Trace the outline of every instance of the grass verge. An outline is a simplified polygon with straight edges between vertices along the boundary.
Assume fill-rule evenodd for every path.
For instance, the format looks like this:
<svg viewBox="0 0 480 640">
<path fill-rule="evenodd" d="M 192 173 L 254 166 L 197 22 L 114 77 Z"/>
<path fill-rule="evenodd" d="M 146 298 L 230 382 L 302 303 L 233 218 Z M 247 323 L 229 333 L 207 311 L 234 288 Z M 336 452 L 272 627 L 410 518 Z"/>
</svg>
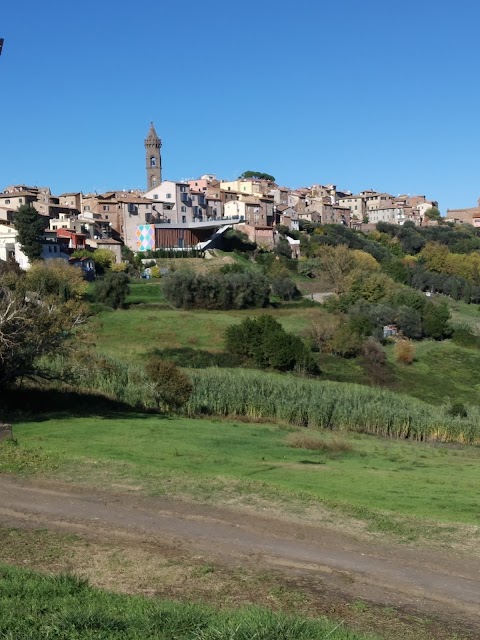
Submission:
<svg viewBox="0 0 480 640">
<path fill-rule="evenodd" d="M 20 444 L 4 443 L 0 445 L 0 472 L 44 475 L 74 482 L 159 495 L 187 498 L 205 502 L 275 509 L 294 518 L 303 516 L 319 523 L 335 526 L 342 519 L 342 526 L 348 531 L 348 520 L 362 523 L 360 530 L 393 535 L 405 540 L 426 539 L 431 544 L 447 544 L 476 551 L 480 521 L 478 498 L 478 471 L 480 448 L 386 440 L 358 434 L 335 434 L 260 424 L 125 414 L 114 419 L 97 417 L 60 418 L 16 424 L 13 430 Z M 312 449 L 308 440 L 302 448 L 290 446 L 293 438 L 298 446 L 305 437 L 314 438 L 318 448 Z"/>
</svg>

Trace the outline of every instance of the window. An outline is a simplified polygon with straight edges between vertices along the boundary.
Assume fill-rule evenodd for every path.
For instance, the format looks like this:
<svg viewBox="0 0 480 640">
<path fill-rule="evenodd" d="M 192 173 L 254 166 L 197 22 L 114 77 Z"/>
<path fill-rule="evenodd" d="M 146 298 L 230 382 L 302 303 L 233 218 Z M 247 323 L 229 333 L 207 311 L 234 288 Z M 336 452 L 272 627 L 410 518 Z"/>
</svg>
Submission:
<svg viewBox="0 0 480 640">
<path fill-rule="evenodd" d="M 167 199 L 171 199 L 172 195 L 171 193 L 167 193 L 166 196 Z"/>
<path fill-rule="evenodd" d="M 185 206 L 182 206 L 181 209 L 182 213 L 186 212 L 186 210 L 187 210 Z"/>
<path fill-rule="evenodd" d="M 103 211 L 109 211 L 110 207 L 109 209 L 109 205 L 103 205 Z"/>
<path fill-rule="evenodd" d="M 90 206 L 86 205 L 84 207 L 84 211 L 90 211 Z"/>
<path fill-rule="evenodd" d="M 109 218 L 109 216 L 107 215 L 105 217 L 107 221 Z"/>
<path fill-rule="evenodd" d="M 5 200 L 5 204 L 10 204 L 10 199 L 6 199 L 8 200 Z"/>
<path fill-rule="evenodd" d="M 158 194 L 154 194 L 154 199 L 158 200 Z"/>
<path fill-rule="evenodd" d="M 150 159 L 150 167 L 156 167 L 156 160 L 155 156 L 151 156 Z"/>
<path fill-rule="evenodd" d="M 23 198 L 19 198 L 19 203 L 22 204 L 23 204 Z"/>
<path fill-rule="evenodd" d="M 151 181 L 151 186 L 154 187 L 156 186 L 157 182 L 157 181 L 155 176 L 152 176 Z"/>
<path fill-rule="evenodd" d="M 182 217 L 182 223 L 186 223 L 186 217 L 184 214 Z"/>
</svg>

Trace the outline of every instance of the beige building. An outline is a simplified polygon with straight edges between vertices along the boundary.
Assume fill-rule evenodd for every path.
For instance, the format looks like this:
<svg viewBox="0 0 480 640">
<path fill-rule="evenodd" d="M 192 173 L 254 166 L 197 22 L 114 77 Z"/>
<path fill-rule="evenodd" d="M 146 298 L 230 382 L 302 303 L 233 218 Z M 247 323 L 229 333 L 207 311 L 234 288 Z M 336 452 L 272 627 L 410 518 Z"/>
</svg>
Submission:
<svg viewBox="0 0 480 640">
<path fill-rule="evenodd" d="M 480 197 L 478 203 L 476 207 L 457 209 L 451 209 L 447 210 L 446 219 L 456 223 L 473 224 L 480 216 Z"/>
</svg>

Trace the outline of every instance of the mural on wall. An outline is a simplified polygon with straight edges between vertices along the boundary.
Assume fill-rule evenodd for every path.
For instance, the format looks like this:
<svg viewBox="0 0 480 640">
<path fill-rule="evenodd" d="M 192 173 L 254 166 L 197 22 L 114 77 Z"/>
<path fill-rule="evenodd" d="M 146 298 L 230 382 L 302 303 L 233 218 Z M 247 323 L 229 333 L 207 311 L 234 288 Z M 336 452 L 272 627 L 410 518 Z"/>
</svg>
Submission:
<svg viewBox="0 0 480 640">
<path fill-rule="evenodd" d="M 138 251 L 142 252 L 151 250 L 155 250 L 155 226 L 147 224 L 145 225 L 140 225 L 136 227 L 137 249 Z"/>
</svg>

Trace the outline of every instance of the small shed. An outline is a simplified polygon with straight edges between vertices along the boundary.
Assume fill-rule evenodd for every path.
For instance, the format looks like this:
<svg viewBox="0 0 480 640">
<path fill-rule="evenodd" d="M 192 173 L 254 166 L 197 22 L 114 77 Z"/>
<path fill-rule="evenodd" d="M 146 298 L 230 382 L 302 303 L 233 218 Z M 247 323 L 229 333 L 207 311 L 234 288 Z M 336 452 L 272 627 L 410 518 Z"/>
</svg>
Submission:
<svg viewBox="0 0 480 640">
<path fill-rule="evenodd" d="M 393 324 L 389 324 L 391 325 L 387 325 L 383 326 L 383 337 L 386 338 L 394 337 L 398 335 L 398 327 Z"/>
</svg>

